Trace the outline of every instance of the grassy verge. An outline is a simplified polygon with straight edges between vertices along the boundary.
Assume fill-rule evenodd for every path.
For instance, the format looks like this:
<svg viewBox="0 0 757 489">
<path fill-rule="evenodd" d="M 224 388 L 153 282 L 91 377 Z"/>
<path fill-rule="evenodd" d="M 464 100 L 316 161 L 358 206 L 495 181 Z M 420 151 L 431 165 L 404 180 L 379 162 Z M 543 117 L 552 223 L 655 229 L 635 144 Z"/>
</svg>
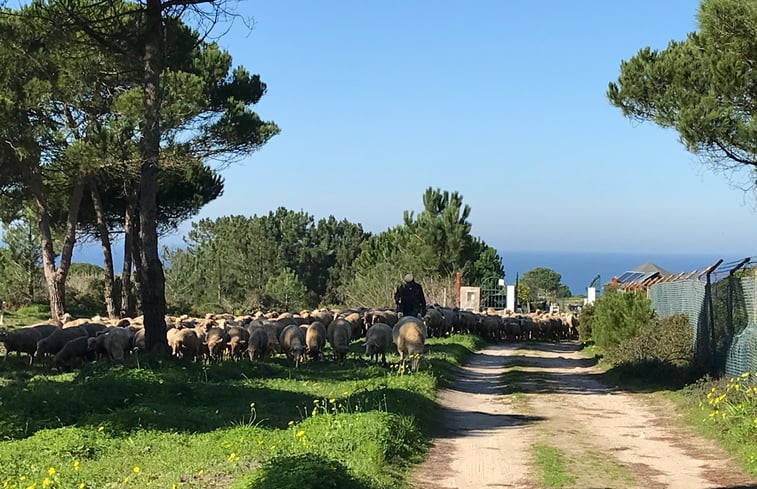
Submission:
<svg viewBox="0 0 757 489">
<path fill-rule="evenodd" d="M 669 392 L 667 396 L 675 402 L 685 421 L 696 428 L 701 434 L 716 441 L 733 456 L 750 475 L 757 477 L 757 378 L 757 374 L 745 375 L 737 379 L 701 380 L 683 389 Z"/>
<path fill-rule="evenodd" d="M 475 337 L 459 335 L 440 340 L 429 340 L 429 352 L 420 372 L 402 375 L 353 357 L 342 365 L 325 362 L 307 363 L 297 370 L 289 368 L 282 357 L 264 362 L 232 362 L 209 366 L 174 361 L 146 364 L 131 358 L 127 366 L 90 365 L 75 373 L 53 374 L 40 367 L 29 368 L 12 358 L 0 366 L 0 481 L 8 488 L 45 487 L 144 487 L 148 488 L 285 487 L 273 467 L 292 465 L 296 480 L 323 480 L 319 474 L 344 468 L 346 480 L 340 487 L 385 488 L 401 486 L 408 464 L 421 459 L 435 414 L 434 391 L 481 342 Z"/>
<path fill-rule="evenodd" d="M 553 447 L 541 444 L 535 444 L 531 448 L 535 465 L 540 475 L 541 482 L 545 487 L 554 488 L 561 488 L 566 486 L 575 482 L 575 478 L 567 472 L 567 462 L 565 457 L 561 451 Z"/>
</svg>

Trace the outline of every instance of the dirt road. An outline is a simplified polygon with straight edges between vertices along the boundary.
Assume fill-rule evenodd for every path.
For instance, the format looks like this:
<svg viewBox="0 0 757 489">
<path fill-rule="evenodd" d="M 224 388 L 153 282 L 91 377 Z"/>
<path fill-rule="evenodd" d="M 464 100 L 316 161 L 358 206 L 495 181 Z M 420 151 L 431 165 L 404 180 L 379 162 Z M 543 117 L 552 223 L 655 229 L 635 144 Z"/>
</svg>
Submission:
<svg viewBox="0 0 757 489">
<path fill-rule="evenodd" d="M 649 488 L 654 489 L 755 488 L 757 481 L 751 480 L 720 450 L 709 441 L 699 437 L 675 420 L 675 415 L 665 402 L 649 403 L 644 395 L 612 391 L 598 380 L 599 371 L 580 355 L 576 344 L 517 343 L 490 346 L 477 353 L 455 382 L 439 393 L 438 399 L 442 407 L 440 427 L 426 460 L 411 476 L 411 484 L 418 489 L 516 488 L 533 489 L 543 487 L 539 471 L 533 463 L 535 450 L 557 451 L 563 456 L 570 481 L 559 487 L 582 489 L 610 488 L 614 489 Z"/>
</svg>

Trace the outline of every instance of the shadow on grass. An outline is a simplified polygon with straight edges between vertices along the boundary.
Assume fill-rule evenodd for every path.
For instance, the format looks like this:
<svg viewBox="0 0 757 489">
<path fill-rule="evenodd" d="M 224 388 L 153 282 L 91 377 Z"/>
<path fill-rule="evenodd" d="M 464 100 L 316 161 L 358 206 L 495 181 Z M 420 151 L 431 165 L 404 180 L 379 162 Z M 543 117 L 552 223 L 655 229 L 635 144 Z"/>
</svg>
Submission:
<svg viewBox="0 0 757 489">
<path fill-rule="evenodd" d="M 70 426 L 93 427 L 106 426 L 109 433 L 129 433 L 139 429 L 148 429 L 188 433 L 201 433 L 250 421 L 252 402 L 255 407 L 255 422 L 264 429 L 287 428 L 288 422 L 306 416 L 320 397 L 309 393 L 304 381 L 324 382 L 386 377 L 388 369 L 368 364 L 361 360 L 348 360 L 342 365 L 325 362 L 306 363 L 298 369 L 289 369 L 284 358 L 266 362 L 226 362 L 211 366 L 179 361 L 153 362 L 150 369 L 92 363 L 76 373 L 52 374 L 41 367 L 18 370 L 9 365 L 0 372 L 0 379 L 5 379 L 0 395 L 4 415 L 0 420 L 0 438 L 24 438 L 41 429 Z M 431 424 L 430 417 L 423 414 L 433 412 L 435 404 L 431 399 L 410 389 L 389 388 L 379 381 L 374 386 L 349 394 L 350 408 L 364 411 L 379 410 L 415 418 L 427 431 Z M 285 380 L 285 384 L 272 387 L 262 384 L 273 379 Z"/>
<path fill-rule="evenodd" d="M 288 488 L 309 489 L 333 488 L 346 489 L 373 489 L 374 485 L 354 477 L 346 467 L 339 462 L 323 456 L 311 454 L 275 457 L 265 464 L 258 470 L 244 477 L 232 485 L 232 489 L 277 489 Z"/>
</svg>

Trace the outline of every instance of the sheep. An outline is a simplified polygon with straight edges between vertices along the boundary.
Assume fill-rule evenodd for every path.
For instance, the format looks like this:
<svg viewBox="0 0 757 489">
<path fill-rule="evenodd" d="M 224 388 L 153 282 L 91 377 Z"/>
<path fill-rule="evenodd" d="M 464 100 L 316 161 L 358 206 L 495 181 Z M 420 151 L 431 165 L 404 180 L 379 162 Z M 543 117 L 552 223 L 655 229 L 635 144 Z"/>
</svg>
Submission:
<svg viewBox="0 0 757 489">
<path fill-rule="evenodd" d="M 85 329 L 90 337 L 96 336 L 107 329 L 109 329 L 104 324 L 92 322 L 88 322 L 80 325 L 80 327 Z"/>
<path fill-rule="evenodd" d="M 85 358 L 91 361 L 95 357 L 88 348 L 88 344 L 90 337 L 86 336 L 80 336 L 67 342 L 59 352 L 53 357 L 53 366 L 60 368 L 71 369 L 79 366 L 84 363 Z"/>
<path fill-rule="evenodd" d="M 115 362 L 122 362 L 133 343 L 133 334 L 130 328 L 110 328 L 105 332 L 89 339 L 88 344 L 88 349 L 92 351 L 105 353 L 110 361 Z"/>
<path fill-rule="evenodd" d="M 212 361 L 219 361 L 223 359 L 223 354 L 228 343 L 229 337 L 225 330 L 214 326 L 207 331 L 205 342 L 207 346 L 209 359 Z"/>
<path fill-rule="evenodd" d="M 200 341 L 194 329 L 187 328 L 185 329 L 172 329 L 167 332 L 167 341 L 172 354 L 179 358 L 184 358 L 193 361 L 200 357 Z"/>
<path fill-rule="evenodd" d="M 304 334 L 299 326 L 295 324 L 292 324 L 284 328 L 279 338 L 279 342 L 283 351 L 292 364 L 297 368 L 301 361 L 306 349 L 306 339 Z"/>
<path fill-rule="evenodd" d="M 67 342 L 78 337 L 83 336 L 89 337 L 87 330 L 78 326 L 76 327 L 64 328 L 55 331 L 45 338 L 40 339 L 37 343 L 34 355 L 35 358 L 41 358 L 47 354 L 54 355 L 60 351 Z"/>
<path fill-rule="evenodd" d="M 347 321 L 343 319 L 335 319 L 327 326 L 327 339 L 334 353 L 334 357 L 335 361 L 342 362 L 346 357 L 349 350 L 349 345 L 351 338 L 351 324 Z"/>
<path fill-rule="evenodd" d="M 396 345 L 400 356 L 400 361 L 403 367 L 406 362 L 406 358 L 412 356 L 411 370 L 417 371 L 420 357 L 424 352 L 424 348 L 426 335 L 426 329 L 424 323 L 418 318 L 411 316 L 403 316 L 394 326 L 392 332 L 393 341 Z"/>
<path fill-rule="evenodd" d="M 232 326 L 227 332 L 229 338 L 227 346 L 231 358 L 237 359 L 241 358 L 242 353 L 247 350 L 250 335 L 246 328 L 238 326 Z"/>
<path fill-rule="evenodd" d="M 322 322 L 318 321 L 315 321 L 307 327 L 305 341 L 307 348 L 307 353 L 310 358 L 316 360 L 322 355 L 326 340 L 326 328 Z"/>
<path fill-rule="evenodd" d="M 365 342 L 366 354 L 372 361 L 375 356 L 375 362 L 378 363 L 378 357 L 381 355 L 383 365 L 386 365 L 386 353 L 393 341 L 392 332 L 392 327 L 384 323 L 375 323 L 367 330 Z"/>
<path fill-rule="evenodd" d="M 6 361 L 10 352 L 15 352 L 19 355 L 26 352 L 29 356 L 29 364 L 31 365 L 37 348 L 37 344 L 42 338 L 40 331 L 31 327 L 26 328 L 20 328 L 13 330 L 4 330 L 0 331 L 0 342 L 3 342 L 5 347 L 5 357 Z"/>
<path fill-rule="evenodd" d="M 40 339 L 45 338 L 54 332 L 61 328 L 53 324 L 45 323 L 34 325 L 27 327 L 34 329 L 40 333 Z"/>
<path fill-rule="evenodd" d="M 130 350 L 138 350 L 143 352 L 146 351 L 145 331 L 144 327 L 129 326 L 129 327 L 133 333 L 132 336 L 132 340 L 130 346 Z"/>
<path fill-rule="evenodd" d="M 261 327 L 256 327 L 250 333 L 250 337 L 248 343 L 248 352 L 250 360 L 261 359 L 265 357 L 269 350 L 269 338 L 265 328 Z"/>
</svg>

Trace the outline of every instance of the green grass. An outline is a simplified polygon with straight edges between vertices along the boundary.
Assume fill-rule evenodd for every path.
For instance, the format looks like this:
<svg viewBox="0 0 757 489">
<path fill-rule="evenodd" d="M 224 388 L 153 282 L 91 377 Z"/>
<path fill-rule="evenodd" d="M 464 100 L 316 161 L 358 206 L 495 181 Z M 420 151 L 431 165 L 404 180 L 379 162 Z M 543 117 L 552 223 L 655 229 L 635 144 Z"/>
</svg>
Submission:
<svg viewBox="0 0 757 489">
<path fill-rule="evenodd" d="M 3 327 L 5 328 L 22 326 L 44 322 L 50 320 L 50 312 L 49 305 L 35 304 L 22 307 L 14 311 L 6 310 L 4 314 Z"/>
<path fill-rule="evenodd" d="M 0 484 L 7 481 L 9 487 L 26 487 L 35 481 L 40 488 L 45 478 L 61 487 L 113 487 L 117 486 L 202 488 L 225 487 L 274 487 L 278 482 L 269 474 L 271 465 L 303 460 L 306 466 L 344 467 L 355 488 L 387 488 L 402 485 L 407 464 L 421 460 L 435 415 L 434 391 L 481 342 L 476 337 L 457 335 L 450 338 L 429 340 L 429 350 L 420 372 L 401 375 L 395 369 L 371 365 L 354 355 L 341 366 L 330 362 L 307 363 L 292 370 L 282 357 L 262 362 L 231 362 L 210 366 L 174 361 L 160 362 L 131 358 L 126 366 L 90 365 L 74 373 L 57 374 L 12 358 L 0 365 Z M 313 461 L 331 461 L 324 465 Z"/>
<path fill-rule="evenodd" d="M 556 488 L 561 488 L 574 482 L 576 478 L 568 473 L 566 459 L 562 452 L 556 448 L 541 444 L 535 444 L 531 448 L 535 464 L 540 474 L 540 480 L 545 487 Z"/>
<path fill-rule="evenodd" d="M 713 380 L 704 379 L 683 389 L 666 393 L 667 396 L 675 402 L 679 410 L 684 413 L 683 420 L 696 428 L 699 433 L 714 440 L 731 454 L 750 475 L 757 477 L 757 392 L 756 373 L 746 378 Z"/>
</svg>

